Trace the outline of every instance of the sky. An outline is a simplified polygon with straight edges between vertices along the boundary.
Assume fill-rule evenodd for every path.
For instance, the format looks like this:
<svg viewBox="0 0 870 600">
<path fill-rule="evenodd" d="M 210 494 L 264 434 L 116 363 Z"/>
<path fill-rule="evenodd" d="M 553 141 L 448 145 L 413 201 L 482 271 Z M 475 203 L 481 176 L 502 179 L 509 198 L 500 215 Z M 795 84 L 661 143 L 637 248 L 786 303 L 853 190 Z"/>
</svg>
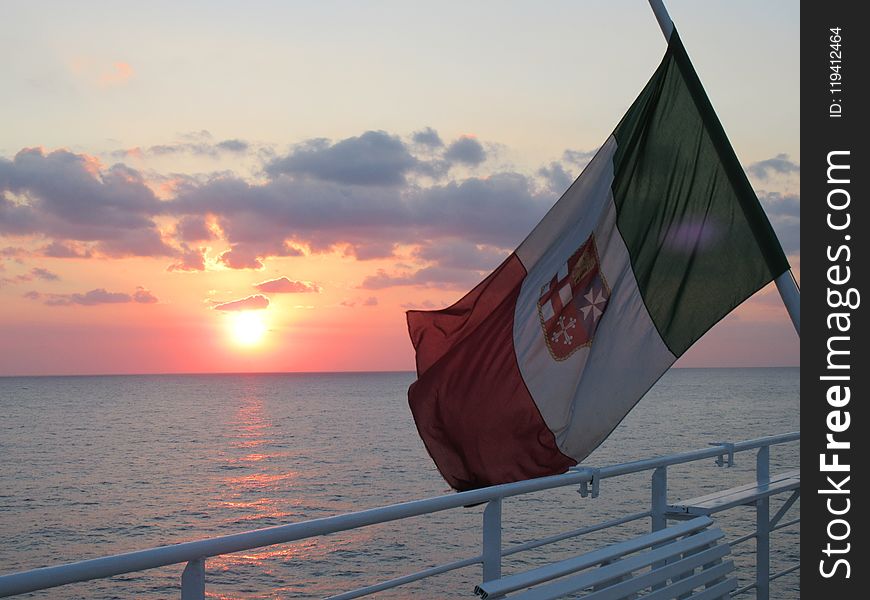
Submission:
<svg viewBox="0 0 870 600">
<path fill-rule="evenodd" d="M 414 362 L 404 311 L 446 307 L 464 295 L 514 249 L 579 173 L 650 77 L 665 51 L 665 41 L 645 0 L 424 2 L 374 1 L 266 2 L 11 2 L 0 3 L 0 112 L 0 375 L 143 373 L 413 370 Z M 671 0 L 667 6 L 729 137 L 800 279 L 799 1 Z M 676 363 L 685 367 L 799 365 L 799 342 L 773 286 L 768 286 L 716 326 Z"/>
</svg>

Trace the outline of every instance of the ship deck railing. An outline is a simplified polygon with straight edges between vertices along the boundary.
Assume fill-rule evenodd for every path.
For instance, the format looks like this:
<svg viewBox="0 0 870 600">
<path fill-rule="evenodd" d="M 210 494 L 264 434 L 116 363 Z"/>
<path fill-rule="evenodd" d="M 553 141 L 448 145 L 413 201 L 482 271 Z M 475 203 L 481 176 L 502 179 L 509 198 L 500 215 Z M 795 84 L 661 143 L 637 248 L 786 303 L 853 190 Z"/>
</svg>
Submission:
<svg viewBox="0 0 870 600">
<path fill-rule="evenodd" d="M 667 528 L 667 520 L 703 514 L 709 515 L 741 505 L 755 507 L 756 530 L 727 542 L 732 546 L 756 539 L 754 581 L 732 592 L 734 597 L 754 590 L 757 600 L 768 600 L 771 581 L 797 571 L 799 564 L 791 565 L 776 573 L 770 574 L 770 534 L 774 531 L 799 524 L 799 517 L 781 523 L 783 517 L 799 497 L 799 476 L 791 471 L 784 476 L 770 473 L 770 447 L 800 441 L 800 432 L 792 432 L 733 443 L 719 442 L 701 449 L 596 468 L 584 466 L 573 468 L 566 473 L 396 504 L 333 516 L 92 559 L 0 575 L 0 598 L 56 587 L 178 564 L 185 564 L 180 580 L 179 592 L 182 600 L 203 600 L 206 596 L 206 560 L 217 556 L 303 540 L 473 505 L 484 504 L 481 527 L 481 553 L 331 596 L 331 600 L 351 600 L 473 565 L 482 565 L 482 583 L 501 579 L 503 559 L 515 554 L 648 518 L 653 532 Z M 502 502 L 507 498 L 577 485 L 582 496 L 598 496 L 602 480 L 651 471 L 650 509 L 542 538 L 502 547 Z M 731 466 L 735 454 L 756 450 L 755 483 L 734 488 L 676 504 L 668 504 L 668 467 L 715 458 L 718 466 Z M 770 496 L 782 493 L 791 494 L 774 516 L 770 517 Z M 709 503 L 713 497 L 725 498 L 718 509 Z"/>
</svg>

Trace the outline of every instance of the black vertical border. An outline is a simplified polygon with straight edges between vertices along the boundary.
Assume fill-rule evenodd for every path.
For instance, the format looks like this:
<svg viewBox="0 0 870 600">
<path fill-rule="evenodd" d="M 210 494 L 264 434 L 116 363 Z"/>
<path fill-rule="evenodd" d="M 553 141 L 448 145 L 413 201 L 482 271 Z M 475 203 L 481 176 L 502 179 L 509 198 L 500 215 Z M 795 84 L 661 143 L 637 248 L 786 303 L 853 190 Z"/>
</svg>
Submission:
<svg viewBox="0 0 870 600">
<path fill-rule="evenodd" d="M 865 598 L 870 571 L 865 562 L 870 541 L 863 516 L 868 507 L 867 495 L 858 491 L 859 486 L 867 489 L 870 477 L 866 467 L 870 453 L 866 382 L 870 374 L 870 359 L 867 352 L 868 329 L 866 315 L 870 298 L 865 282 L 868 263 L 865 238 L 870 234 L 867 185 L 870 173 L 866 139 L 869 134 L 866 115 L 870 107 L 865 87 L 868 70 L 867 46 L 870 24 L 858 17 L 858 9 L 864 3 L 842 0 L 807 0 L 801 4 L 801 287 L 802 295 L 801 376 L 801 591 L 804 598 Z M 849 451 L 838 451 L 840 462 L 850 464 L 849 495 L 826 495 L 819 491 L 831 488 L 827 475 L 840 482 L 843 474 L 820 472 L 820 454 L 826 452 L 827 418 L 832 408 L 825 397 L 831 382 L 819 380 L 827 373 L 828 337 L 845 334 L 828 331 L 828 314 L 843 311 L 851 313 L 849 356 L 851 401 L 843 410 L 850 411 L 850 428 L 835 437 L 851 442 Z M 838 150 L 850 150 L 851 181 L 847 187 L 851 197 L 849 209 L 851 224 L 848 231 L 834 231 L 827 225 L 827 193 L 837 186 L 827 184 L 827 153 Z M 862 295 L 861 304 L 856 310 L 829 307 L 827 270 L 832 264 L 827 255 L 829 245 L 833 250 L 844 244 L 850 245 L 851 261 L 837 260 L 838 264 L 851 266 L 851 281 L 838 288 L 856 287 Z M 842 59 L 842 94 L 831 93 L 831 28 L 840 27 Z M 829 539 L 828 524 L 837 517 L 849 522 L 849 537 L 841 542 Z M 829 572 L 837 558 L 845 558 L 851 567 L 848 579 L 843 565 L 828 579 L 821 574 L 821 560 Z M 840 518 L 829 513 L 826 501 L 836 497 L 834 508 L 842 508 L 846 496 L 851 501 L 850 510 Z M 843 117 L 831 118 L 828 110 L 834 99 L 840 99 Z M 846 554 L 825 554 L 828 542 L 835 548 L 850 548 Z M 831 531 L 841 537 L 846 527 L 840 523 Z"/>
</svg>

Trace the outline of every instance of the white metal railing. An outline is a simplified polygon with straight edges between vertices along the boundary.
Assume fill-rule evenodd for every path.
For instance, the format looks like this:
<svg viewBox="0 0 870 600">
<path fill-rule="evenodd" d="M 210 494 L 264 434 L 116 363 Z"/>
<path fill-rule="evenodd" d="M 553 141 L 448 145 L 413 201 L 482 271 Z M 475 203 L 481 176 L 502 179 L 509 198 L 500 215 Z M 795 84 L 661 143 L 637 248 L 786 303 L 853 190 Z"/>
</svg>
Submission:
<svg viewBox="0 0 870 600">
<path fill-rule="evenodd" d="M 0 598 L 75 583 L 176 564 L 186 563 L 181 579 L 181 600 L 201 600 L 205 598 L 205 559 L 225 554 L 291 542 L 471 505 L 486 503 L 483 515 L 481 554 L 333 596 L 331 600 L 348 600 L 476 564 L 482 564 L 484 582 L 500 577 L 502 557 L 648 517 L 654 531 L 667 525 L 667 467 L 716 457 L 719 465 L 731 464 L 734 454 L 757 449 L 756 474 L 759 483 L 769 480 L 769 446 L 799 441 L 799 431 L 735 443 L 718 443 L 708 448 L 597 468 L 577 467 L 564 474 L 493 486 L 481 489 L 402 503 L 340 515 L 178 544 L 4 575 L 0 576 Z M 652 470 L 650 510 L 502 549 L 501 505 L 504 498 L 562 487 L 579 485 L 581 494 L 597 496 L 600 480 Z M 771 576 L 769 572 L 769 532 L 798 523 L 799 518 L 782 524 L 777 523 L 795 499 L 786 502 L 771 522 L 769 515 L 769 499 L 756 503 L 756 531 L 735 540 L 735 544 L 756 538 L 756 582 L 737 591 L 735 595 L 755 588 L 758 600 L 767 600 L 769 581 L 795 571 L 796 566 Z"/>
</svg>

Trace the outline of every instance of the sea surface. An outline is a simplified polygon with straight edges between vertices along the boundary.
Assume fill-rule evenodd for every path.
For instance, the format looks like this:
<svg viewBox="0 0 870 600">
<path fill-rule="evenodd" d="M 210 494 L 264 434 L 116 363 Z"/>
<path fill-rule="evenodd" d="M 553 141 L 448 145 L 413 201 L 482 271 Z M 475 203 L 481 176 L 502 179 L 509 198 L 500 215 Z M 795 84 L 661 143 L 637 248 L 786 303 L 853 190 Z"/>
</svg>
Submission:
<svg viewBox="0 0 870 600">
<path fill-rule="evenodd" d="M 310 519 L 436 495 L 450 493 L 419 439 L 407 404 L 406 389 L 415 377 L 412 373 L 196 375 L 0 378 L 0 574 Z M 206 590 L 210 599 L 320 598 L 479 553 L 482 506 L 476 506 L 207 560 Z M 675 369 L 665 375 L 585 464 L 600 466 L 799 429 L 799 369 Z M 504 547 L 650 508 L 648 473 L 602 481 L 599 498 L 583 498 L 571 488 L 504 501 Z M 179 598 L 180 565 L 34 593 L 36 598 Z M 734 468 L 719 468 L 710 460 L 669 470 L 670 501 L 753 481 L 755 456 L 749 452 L 738 454 Z M 503 573 L 575 554 L 649 529 L 647 520 L 505 559 Z M 471 598 L 482 573 L 477 565 L 374 596 L 381 598 Z M 773 572 L 797 563 L 799 525 L 772 534 Z M 732 539 L 754 528 L 754 509 L 740 508 L 719 514 L 717 520 Z M 798 467 L 798 443 L 772 448 L 772 472 Z M 753 541 L 735 547 L 742 585 L 752 582 Z M 795 572 L 773 582 L 771 597 L 788 600 L 800 597 Z M 798 503 L 784 520 L 799 516 Z M 772 501 L 772 515 L 784 498 Z"/>
</svg>

